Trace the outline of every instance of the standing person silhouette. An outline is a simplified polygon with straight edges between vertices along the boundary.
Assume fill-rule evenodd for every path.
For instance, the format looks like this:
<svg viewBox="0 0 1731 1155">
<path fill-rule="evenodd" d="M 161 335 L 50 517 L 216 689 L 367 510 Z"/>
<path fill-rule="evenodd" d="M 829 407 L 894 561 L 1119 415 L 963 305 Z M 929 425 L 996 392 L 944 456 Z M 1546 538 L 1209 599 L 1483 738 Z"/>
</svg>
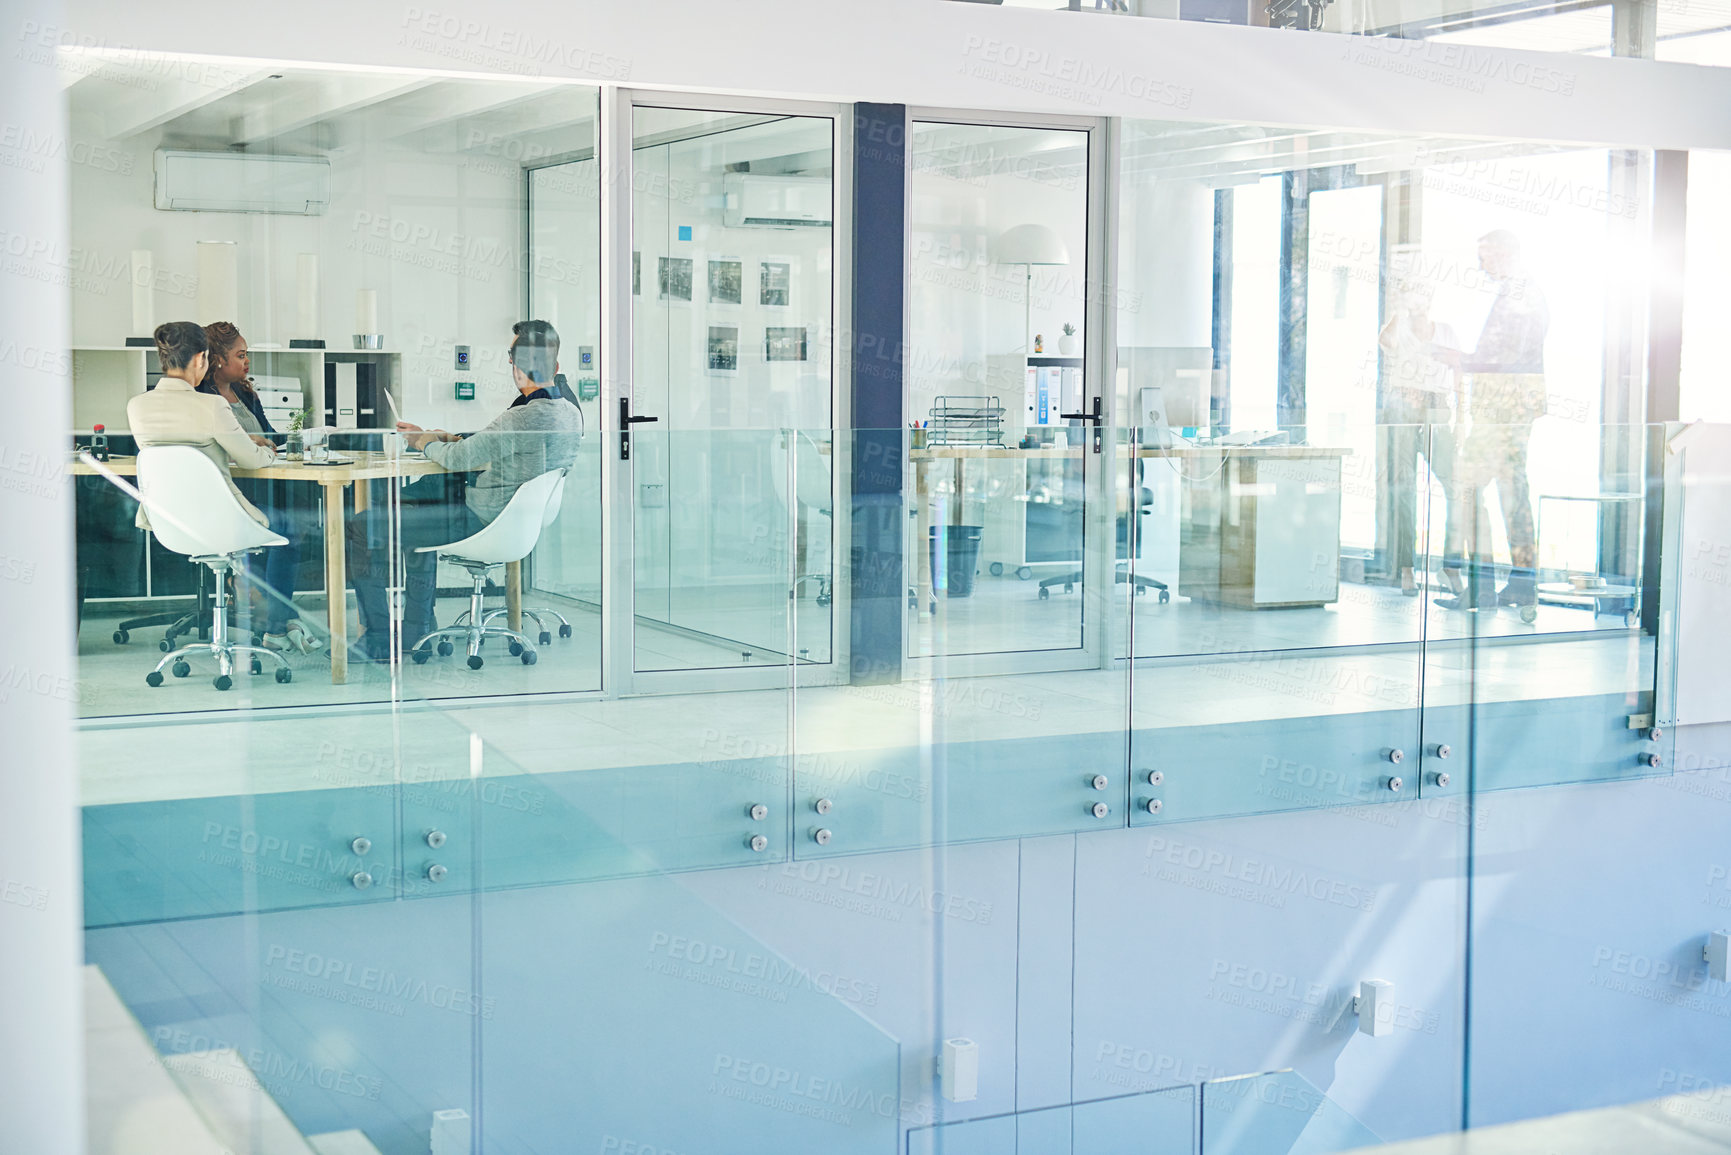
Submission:
<svg viewBox="0 0 1731 1155">
<path fill-rule="evenodd" d="M 1529 490 L 1528 452 L 1534 421 L 1547 410 L 1543 349 L 1551 318 L 1544 293 L 1524 267 L 1518 237 L 1506 230 L 1495 230 L 1479 238 L 1479 268 L 1499 286 L 1474 350 L 1459 357 L 1459 367 L 1469 375 L 1471 427 L 1460 452 L 1457 499 L 1462 502 L 1461 534 L 1470 526 L 1475 560 L 1465 589 L 1455 597 L 1436 600 L 1448 609 L 1493 609 L 1501 604 L 1536 609 L 1536 532 Z M 1493 593 L 1484 583 L 1493 573 L 1485 490 L 1494 481 L 1508 538 L 1512 567 L 1506 584 Z M 1449 542 L 1447 553 L 1465 552 L 1467 541 Z"/>
<path fill-rule="evenodd" d="M 1426 504 L 1420 501 L 1416 465 L 1420 455 L 1447 497 L 1445 545 L 1462 540 L 1460 503 L 1455 498 L 1456 447 L 1455 423 L 1466 411 L 1460 395 L 1459 342 L 1452 325 L 1431 318 L 1432 285 L 1410 276 L 1399 281 L 1395 310 L 1379 334 L 1384 376 L 1382 423 L 1390 428 L 1391 488 L 1396 497 L 1394 548 L 1403 593 L 1414 597 L 1419 591 L 1419 578 L 1414 574 L 1418 531 L 1417 517 Z M 1459 554 L 1445 553 L 1445 576 L 1458 572 Z M 1452 593 L 1461 591 L 1451 583 Z"/>
</svg>

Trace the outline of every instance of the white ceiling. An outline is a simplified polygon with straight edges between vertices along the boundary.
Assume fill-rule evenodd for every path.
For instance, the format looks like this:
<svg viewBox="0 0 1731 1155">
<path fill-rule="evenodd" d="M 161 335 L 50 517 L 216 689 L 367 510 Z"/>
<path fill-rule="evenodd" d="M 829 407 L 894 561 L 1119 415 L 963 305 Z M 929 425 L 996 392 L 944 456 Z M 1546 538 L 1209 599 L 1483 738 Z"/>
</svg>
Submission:
<svg viewBox="0 0 1731 1155">
<path fill-rule="evenodd" d="M 108 61 L 100 68 L 68 77 L 72 116 L 86 118 L 106 137 L 120 140 L 160 128 L 165 142 L 180 146 L 287 152 L 318 151 L 397 140 L 411 141 L 427 151 L 498 150 L 501 137 L 511 138 L 516 154 L 545 155 L 554 151 L 572 151 L 592 145 L 597 96 L 593 86 L 535 80 L 483 80 L 438 78 L 416 73 L 180 62 L 174 74 L 165 76 L 160 64 Z"/>
</svg>

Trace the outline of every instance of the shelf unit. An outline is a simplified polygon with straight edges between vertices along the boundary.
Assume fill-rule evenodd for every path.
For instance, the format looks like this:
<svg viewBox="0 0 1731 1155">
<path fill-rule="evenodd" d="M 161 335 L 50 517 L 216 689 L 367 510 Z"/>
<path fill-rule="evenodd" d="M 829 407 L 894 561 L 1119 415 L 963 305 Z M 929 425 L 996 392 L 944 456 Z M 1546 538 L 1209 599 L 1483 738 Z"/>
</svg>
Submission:
<svg viewBox="0 0 1731 1155">
<path fill-rule="evenodd" d="M 98 422 L 114 432 L 126 432 L 126 406 L 130 398 L 146 391 L 147 385 L 161 374 L 154 348 L 115 346 L 81 346 L 72 348 L 73 386 L 73 422 L 75 430 L 86 433 Z M 253 376 L 298 379 L 307 405 L 324 410 L 325 365 L 372 363 L 400 409 L 402 402 L 402 353 L 390 350 L 314 349 L 285 349 L 255 346 L 250 349 Z M 391 427 L 394 423 L 390 413 L 357 413 L 354 424 L 361 428 Z M 319 423 L 337 424 L 324 414 Z"/>
</svg>

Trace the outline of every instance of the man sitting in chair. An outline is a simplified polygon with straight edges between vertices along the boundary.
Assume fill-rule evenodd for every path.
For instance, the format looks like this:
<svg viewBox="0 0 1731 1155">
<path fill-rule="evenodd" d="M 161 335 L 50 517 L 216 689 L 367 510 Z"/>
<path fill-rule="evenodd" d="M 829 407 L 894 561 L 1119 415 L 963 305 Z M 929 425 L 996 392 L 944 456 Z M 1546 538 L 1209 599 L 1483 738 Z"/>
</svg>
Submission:
<svg viewBox="0 0 1731 1155">
<path fill-rule="evenodd" d="M 463 540 L 497 518 L 520 486 L 547 471 L 569 466 L 576 458 L 582 430 L 581 413 L 557 385 L 559 336 L 549 322 L 534 320 L 515 323 L 509 355 L 518 396 L 502 414 L 476 434 L 458 435 L 401 422 L 396 426 L 410 446 L 450 472 L 420 479 L 400 490 L 401 525 L 400 543 L 404 556 L 406 580 L 402 644 L 405 648 L 435 629 L 436 553 L 416 550 Z M 373 517 L 354 517 L 349 524 L 351 571 L 364 631 L 359 643 L 367 658 L 388 661 L 390 618 L 385 593 L 389 559 L 367 545 L 386 540 L 383 526 Z M 479 472 L 465 482 L 463 474 Z"/>
</svg>

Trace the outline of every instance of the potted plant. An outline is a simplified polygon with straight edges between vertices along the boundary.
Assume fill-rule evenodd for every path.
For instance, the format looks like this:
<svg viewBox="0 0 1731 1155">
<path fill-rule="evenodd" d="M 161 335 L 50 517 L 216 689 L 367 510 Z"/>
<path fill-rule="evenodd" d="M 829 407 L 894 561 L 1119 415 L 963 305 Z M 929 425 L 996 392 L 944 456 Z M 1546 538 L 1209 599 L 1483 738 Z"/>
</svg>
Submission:
<svg viewBox="0 0 1731 1155">
<path fill-rule="evenodd" d="M 1061 336 L 1058 345 L 1059 355 L 1069 357 L 1079 355 L 1080 345 L 1079 339 L 1076 335 L 1076 327 L 1071 323 L 1064 323 Z"/>
<path fill-rule="evenodd" d="M 302 432 L 308 419 L 312 416 L 312 409 L 309 407 L 293 414 L 290 419 L 285 448 L 285 456 L 290 460 L 301 460 L 304 453 Z"/>
</svg>

